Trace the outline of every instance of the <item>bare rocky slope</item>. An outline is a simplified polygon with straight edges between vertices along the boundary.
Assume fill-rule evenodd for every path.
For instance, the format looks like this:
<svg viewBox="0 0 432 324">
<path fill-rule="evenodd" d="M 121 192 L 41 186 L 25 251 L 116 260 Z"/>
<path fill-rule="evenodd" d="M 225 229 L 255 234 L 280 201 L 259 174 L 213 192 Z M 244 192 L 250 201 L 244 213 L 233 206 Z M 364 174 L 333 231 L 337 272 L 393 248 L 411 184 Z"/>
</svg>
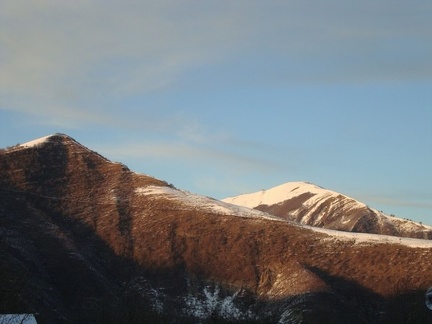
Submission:
<svg viewBox="0 0 432 324">
<path fill-rule="evenodd" d="M 227 198 L 222 201 L 260 210 L 290 220 L 307 225 L 343 231 L 389 235 L 395 236 L 428 239 L 432 239 L 432 227 L 423 225 L 406 219 L 402 219 L 385 214 L 343 194 L 328 190 L 307 182 L 289 182 L 267 190 Z"/>
<path fill-rule="evenodd" d="M 39 323 L 186 323 L 229 322 L 284 323 L 426 323 L 432 317 L 424 305 L 424 293 L 432 283 L 432 242 L 424 240 L 346 233 L 304 226 L 267 213 L 222 202 L 176 189 L 165 182 L 146 175 L 134 173 L 125 166 L 108 160 L 63 134 L 56 134 L 45 138 L 0 151 L 0 313 L 36 313 Z"/>
</svg>

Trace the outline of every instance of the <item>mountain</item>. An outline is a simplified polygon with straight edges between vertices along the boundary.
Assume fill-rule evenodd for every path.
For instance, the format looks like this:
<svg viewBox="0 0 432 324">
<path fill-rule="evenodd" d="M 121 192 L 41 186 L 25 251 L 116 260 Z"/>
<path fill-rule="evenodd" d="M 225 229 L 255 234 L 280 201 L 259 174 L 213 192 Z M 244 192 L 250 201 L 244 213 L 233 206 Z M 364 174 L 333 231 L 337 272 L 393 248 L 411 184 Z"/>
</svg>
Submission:
<svg viewBox="0 0 432 324">
<path fill-rule="evenodd" d="M 35 313 L 39 323 L 208 323 L 212 322 L 283 323 L 372 323 L 425 322 L 432 319 L 430 312 L 424 305 L 424 294 L 431 283 L 432 241 L 368 234 L 348 233 L 301 225 L 264 212 L 223 202 L 177 189 L 161 180 L 131 171 L 124 164 L 112 162 L 63 134 L 56 134 L 0 151 L 0 313 Z"/>
<path fill-rule="evenodd" d="M 290 220 L 307 225 L 343 231 L 389 235 L 395 236 L 428 239 L 432 239 L 432 227 L 423 225 L 412 221 L 387 215 L 354 199 L 339 193 L 325 189 L 307 182 L 289 182 L 270 189 L 223 199 L 226 202 L 266 212 Z"/>
</svg>

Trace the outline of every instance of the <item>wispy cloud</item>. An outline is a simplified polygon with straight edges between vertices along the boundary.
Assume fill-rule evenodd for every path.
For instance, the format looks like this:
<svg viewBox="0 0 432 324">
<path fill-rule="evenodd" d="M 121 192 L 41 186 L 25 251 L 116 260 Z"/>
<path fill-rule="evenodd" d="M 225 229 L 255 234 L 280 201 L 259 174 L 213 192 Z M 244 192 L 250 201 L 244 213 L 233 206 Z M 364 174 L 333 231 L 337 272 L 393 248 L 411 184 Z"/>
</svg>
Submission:
<svg viewBox="0 0 432 324">
<path fill-rule="evenodd" d="M 266 159 L 255 156 L 229 152 L 228 150 L 202 146 L 184 142 L 155 142 L 145 142 L 130 144 L 117 145 L 114 147 L 100 147 L 101 152 L 109 156 L 120 159 L 133 157 L 143 160 L 149 159 L 156 160 L 160 159 L 167 160 L 175 159 L 178 162 L 186 163 L 192 165 L 198 161 L 213 166 L 210 168 L 222 170 L 224 169 L 237 170 L 241 172 L 248 170 L 273 171 L 280 169 L 281 166 L 270 159 Z"/>
<path fill-rule="evenodd" d="M 51 123 L 72 123 L 85 120 L 102 123 L 109 122 L 110 118 L 94 118 L 103 111 L 106 117 L 122 107 L 113 107 L 112 102 L 137 93 L 142 95 L 171 88 L 180 84 L 185 73 L 205 65 L 218 64 L 219 73 L 225 74 L 224 82 L 255 82 L 253 76 L 259 75 L 260 82 L 352 82 L 430 78 L 432 74 L 432 23 L 430 19 L 432 8 L 430 1 L 419 0 L 413 5 L 405 1 L 332 1 L 316 2 L 294 1 L 237 1 L 233 2 L 207 1 L 135 1 L 109 2 L 97 0 L 83 1 L 36 1 L 4 0 L 0 16 L 0 85 L 2 100 L 0 108 L 31 114 L 51 116 Z M 223 71 L 225 65 L 234 71 Z"/>
<path fill-rule="evenodd" d="M 227 20 L 222 16 L 206 11 L 186 10 L 176 2 L 161 3 L 154 1 L 140 2 L 130 1 L 120 3 L 97 1 L 70 2 L 64 1 L 4 1 L 2 5 L 0 39 L 2 49 L 0 71 L 0 87 L 6 102 L 2 102 L 1 108 L 33 114 L 36 109 L 39 114 L 51 115 L 55 109 L 59 110 L 58 116 L 65 115 L 65 120 L 70 118 L 60 107 L 73 106 L 78 115 L 100 109 L 114 109 L 109 105 L 110 100 L 138 93 L 143 94 L 163 89 L 175 82 L 183 71 L 221 58 L 216 39 L 228 46 L 233 41 L 223 24 Z"/>
</svg>

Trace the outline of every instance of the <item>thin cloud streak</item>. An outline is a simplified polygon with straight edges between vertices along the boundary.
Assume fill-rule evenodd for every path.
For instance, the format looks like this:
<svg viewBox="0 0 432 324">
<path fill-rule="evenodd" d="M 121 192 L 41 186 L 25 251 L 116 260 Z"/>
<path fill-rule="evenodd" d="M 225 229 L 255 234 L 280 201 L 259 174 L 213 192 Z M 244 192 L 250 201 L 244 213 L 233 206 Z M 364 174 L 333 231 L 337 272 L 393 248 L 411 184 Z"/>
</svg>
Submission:
<svg viewBox="0 0 432 324">
<path fill-rule="evenodd" d="M 260 75 L 261 82 L 271 83 L 361 82 L 415 79 L 429 79 L 432 75 L 432 41 L 431 2 L 418 1 L 415 6 L 404 1 L 322 2 L 313 3 L 301 1 L 273 1 L 264 3 L 259 1 L 218 2 L 212 1 L 198 4 L 194 1 L 161 3 L 156 1 L 109 3 L 98 1 L 69 2 L 65 1 L 23 1 L 15 0 L 2 2 L 0 37 L 1 54 L 0 61 L 0 90 L 6 103 L 1 103 L 0 108 L 32 114 L 35 109 L 40 113 L 48 114 L 59 107 L 72 107 L 82 119 L 89 118 L 84 112 L 97 112 L 103 109 L 115 110 L 106 97 L 119 99 L 137 93 L 143 94 L 166 90 L 180 85 L 185 73 L 201 66 L 224 65 L 234 66 L 235 81 L 245 83 L 254 82 L 250 75 Z M 245 59 L 253 63 L 241 68 L 239 63 Z M 64 123 L 59 112 L 53 122 Z M 65 113 L 65 120 L 69 119 L 69 114 Z"/>
<path fill-rule="evenodd" d="M 116 145 L 116 147 L 101 147 L 100 151 L 107 155 L 117 158 L 136 157 L 143 160 L 148 159 L 162 159 L 167 160 L 174 159 L 179 162 L 181 161 L 191 164 L 196 163 L 196 160 L 201 160 L 206 164 L 213 165 L 212 169 L 224 169 L 226 168 L 240 170 L 256 170 L 270 172 L 274 172 L 282 167 L 275 162 L 268 160 L 260 159 L 255 157 L 232 153 L 227 151 L 192 145 L 191 144 L 170 142 L 162 143 L 150 143 L 130 144 Z"/>
<path fill-rule="evenodd" d="M 148 92 L 167 87 L 183 70 L 217 59 L 218 37 L 223 44 L 235 43 L 221 23 L 226 22 L 223 16 L 212 17 L 211 13 L 205 12 L 203 16 L 190 19 L 174 19 L 173 13 L 165 9 L 163 5 L 149 2 L 141 4 L 130 2 L 123 3 L 119 6 L 98 1 L 69 5 L 62 1 L 56 2 L 48 1 L 46 7 L 37 2 L 26 2 L 24 7 L 20 1 L 6 1 L 2 16 L 2 31 L 0 35 L 3 50 L 1 70 L 3 76 L 0 84 L 2 89 L 7 89 L 8 94 L 14 95 L 22 94 L 24 89 L 27 95 L 36 95 L 45 92 L 55 95 L 63 87 L 82 96 L 101 90 L 120 95 L 137 92 Z M 166 8 L 180 9 L 173 2 Z M 196 28 L 203 24 L 207 28 Z"/>
</svg>

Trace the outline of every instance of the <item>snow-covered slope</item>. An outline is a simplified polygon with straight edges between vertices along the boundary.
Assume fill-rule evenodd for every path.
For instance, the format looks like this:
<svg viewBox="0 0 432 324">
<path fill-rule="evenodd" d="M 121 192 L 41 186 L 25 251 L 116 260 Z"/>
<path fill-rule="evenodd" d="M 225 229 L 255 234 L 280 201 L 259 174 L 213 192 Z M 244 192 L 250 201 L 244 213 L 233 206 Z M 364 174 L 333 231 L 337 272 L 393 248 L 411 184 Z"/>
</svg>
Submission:
<svg viewBox="0 0 432 324">
<path fill-rule="evenodd" d="M 24 143 L 19 145 L 19 147 L 27 148 L 37 146 L 42 144 L 48 141 L 53 135 L 49 135 Z"/>
<path fill-rule="evenodd" d="M 290 199 L 297 197 L 306 193 L 313 194 L 315 198 L 309 200 L 310 205 L 315 201 L 319 201 L 331 197 L 335 197 L 341 195 L 333 191 L 328 190 L 308 182 L 289 182 L 284 184 L 277 186 L 267 190 L 263 190 L 253 193 L 236 196 L 221 200 L 223 201 L 247 207 L 252 208 L 262 205 L 273 205 L 278 204 Z"/>
<path fill-rule="evenodd" d="M 275 220 L 283 220 L 282 218 L 260 211 L 228 203 L 213 199 L 212 198 L 196 194 L 166 186 L 163 187 L 159 186 L 149 186 L 135 189 L 135 193 L 141 196 L 154 197 L 160 199 L 162 198 L 181 206 L 180 208 L 187 210 L 200 210 L 215 214 L 252 218 L 259 218 Z"/>
<path fill-rule="evenodd" d="M 307 225 L 352 232 L 359 232 L 428 239 L 432 238 L 432 228 L 413 222 L 389 216 L 354 199 L 334 191 L 328 190 L 307 182 L 289 182 L 270 189 L 223 199 L 223 201 L 241 206 L 257 209 Z"/>
<path fill-rule="evenodd" d="M 233 204 L 227 201 L 219 201 L 212 198 L 177 189 L 167 186 L 148 186 L 146 187 L 140 187 L 135 189 L 135 194 L 139 197 L 158 200 L 163 199 L 174 205 L 176 210 L 188 211 L 199 210 L 213 214 L 249 218 L 262 219 L 285 222 L 286 219 L 255 209 L 247 205 L 249 203 L 253 205 L 253 199 L 244 199 L 244 205 Z M 432 248 L 432 241 L 428 240 L 413 238 L 402 238 L 393 236 L 364 233 L 341 232 L 341 231 L 300 224 L 296 226 L 307 228 L 316 232 L 327 234 L 329 240 L 344 241 L 350 241 L 354 244 L 399 244 L 411 247 L 424 248 Z M 288 183 L 279 187 L 289 188 L 292 190 L 302 192 L 299 187 L 308 188 L 312 191 L 325 197 L 332 195 L 340 196 L 340 194 L 322 188 L 309 183 Z M 270 203 L 276 203 L 282 196 L 281 191 L 273 190 L 273 195 L 267 195 L 264 201 Z M 361 206 L 367 207 L 363 203 L 357 202 Z M 353 206 L 355 200 L 351 199 Z"/>
</svg>

